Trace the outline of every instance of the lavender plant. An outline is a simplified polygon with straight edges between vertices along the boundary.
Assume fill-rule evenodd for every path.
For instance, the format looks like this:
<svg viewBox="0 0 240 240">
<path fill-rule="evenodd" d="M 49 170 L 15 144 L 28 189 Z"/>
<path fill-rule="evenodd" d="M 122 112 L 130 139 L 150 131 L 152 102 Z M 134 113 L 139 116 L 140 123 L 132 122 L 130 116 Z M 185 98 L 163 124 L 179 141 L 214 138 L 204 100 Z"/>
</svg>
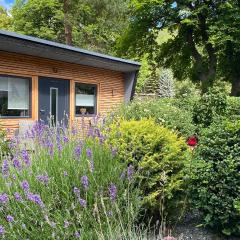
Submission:
<svg viewBox="0 0 240 240">
<path fill-rule="evenodd" d="M 62 126 L 50 127 L 38 122 L 24 137 L 34 142 L 34 152 L 29 152 L 21 146 L 22 139 L 15 138 L 10 142 L 11 151 L 13 156 L 2 159 L 2 164 L 0 182 L 0 237 L 8 239 L 113 239 L 117 232 L 127 232 L 126 229 L 131 229 L 136 219 L 141 203 L 138 190 L 132 187 L 134 183 L 134 170 L 132 166 L 128 167 L 119 160 L 116 150 L 107 145 L 103 136 L 98 128 L 91 128 L 83 137 L 83 130 L 74 125 L 71 130 Z"/>
</svg>

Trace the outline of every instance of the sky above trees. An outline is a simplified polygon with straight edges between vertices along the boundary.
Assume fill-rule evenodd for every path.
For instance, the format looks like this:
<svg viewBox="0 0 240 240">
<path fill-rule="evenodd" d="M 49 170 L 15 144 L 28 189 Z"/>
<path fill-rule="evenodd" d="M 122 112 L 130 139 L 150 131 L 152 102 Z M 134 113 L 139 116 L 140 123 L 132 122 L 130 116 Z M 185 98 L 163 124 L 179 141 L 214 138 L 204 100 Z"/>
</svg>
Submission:
<svg viewBox="0 0 240 240">
<path fill-rule="evenodd" d="M 0 0 L 0 6 L 2 6 L 7 9 L 10 9 L 12 4 L 14 3 L 14 0 Z"/>
</svg>

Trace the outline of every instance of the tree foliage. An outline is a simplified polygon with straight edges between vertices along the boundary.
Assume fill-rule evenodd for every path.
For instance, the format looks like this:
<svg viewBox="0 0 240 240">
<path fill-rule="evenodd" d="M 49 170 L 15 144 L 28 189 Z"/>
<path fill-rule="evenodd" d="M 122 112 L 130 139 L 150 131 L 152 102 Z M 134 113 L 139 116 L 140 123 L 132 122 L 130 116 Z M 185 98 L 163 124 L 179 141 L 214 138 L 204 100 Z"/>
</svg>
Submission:
<svg viewBox="0 0 240 240">
<path fill-rule="evenodd" d="M 13 27 L 14 31 L 29 35 L 60 42 L 65 42 L 69 44 L 103 52 L 112 52 L 114 47 L 115 42 L 123 30 L 127 23 L 128 12 L 127 1 L 99 0 L 31 0 L 27 1 L 23 0 L 17 0 L 12 9 L 13 23 Z"/>
<path fill-rule="evenodd" d="M 6 30 L 10 29 L 11 25 L 11 18 L 8 14 L 6 10 L 7 9 L 4 9 L 1 5 L 0 7 L 0 29 L 2 29 Z"/>
<path fill-rule="evenodd" d="M 13 27 L 14 31 L 29 35 L 60 42 L 64 42 L 63 20 L 63 16 L 62 7 L 58 0 L 31 0 L 27 1 L 23 0 L 17 0 L 15 3 L 11 12 L 13 17 Z"/>
<path fill-rule="evenodd" d="M 149 56 L 162 66 L 173 70 L 174 77 L 180 80 L 189 79 L 200 84 L 204 93 L 208 87 L 213 85 L 216 77 L 230 76 L 233 83 L 232 72 L 234 68 L 230 68 L 230 64 L 239 62 L 234 44 L 238 44 L 239 20 L 237 16 L 239 16 L 239 5 L 238 1 L 231 1 L 221 0 L 217 1 L 213 0 L 206 1 L 198 0 L 191 1 L 187 0 L 173 0 L 169 1 L 165 0 L 132 0 L 132 15 L 130 25 L 118 45 L 121 52 L 126 52 L 140 56 L 149 51 Z M 163 29 L 167 29 L 172 37 L 160 45 L 157 40 L 159 32 Z M 222 63 L 222 69 L 227 68 L 227 75 L 217 67 L 220 62 Z M 226 61 L 226 54 L 232 61 Z M 219 37 L 223 40 L 219 42 L 217 40 Z M 231 43 L 229 48 L 228 46 L 229 38 Z M 221 54 L 224 57 L 220 58 Z"/>
</svg>

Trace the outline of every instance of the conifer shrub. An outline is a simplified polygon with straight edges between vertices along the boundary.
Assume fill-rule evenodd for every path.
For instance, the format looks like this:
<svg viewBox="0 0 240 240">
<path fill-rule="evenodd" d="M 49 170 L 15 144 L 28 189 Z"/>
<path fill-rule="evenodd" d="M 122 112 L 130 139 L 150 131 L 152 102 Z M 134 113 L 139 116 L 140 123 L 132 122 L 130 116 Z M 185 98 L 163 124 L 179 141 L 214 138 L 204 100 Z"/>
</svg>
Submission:
<svg viewBox="0 0 240 240">
<path fill-rule="evenodd" d="M 184 139 L 180 137 L 175 133 L 163 126 L 156 123 L 151 119 L 143 119 L 138 121 L 134 120 L 127 121 L 125 120 L 120 120 L 110 125 L 107 130 L 108 140 L 112 146 L 117 147 L 119 157 L 138 170 L 138 179 L 140 187 L 144 197 L 144 206 L 148 211 L 151 216 L 160 215 L 159 211 L 161 207 L 162 201 L 164 201 L 164 216 L 160 217 L 166 217 L 166 215 L 176 214 L 180 209 L 186 185 L 185 172 L 188 165 L 189 157 L 189 151 Z"/>
</svg>

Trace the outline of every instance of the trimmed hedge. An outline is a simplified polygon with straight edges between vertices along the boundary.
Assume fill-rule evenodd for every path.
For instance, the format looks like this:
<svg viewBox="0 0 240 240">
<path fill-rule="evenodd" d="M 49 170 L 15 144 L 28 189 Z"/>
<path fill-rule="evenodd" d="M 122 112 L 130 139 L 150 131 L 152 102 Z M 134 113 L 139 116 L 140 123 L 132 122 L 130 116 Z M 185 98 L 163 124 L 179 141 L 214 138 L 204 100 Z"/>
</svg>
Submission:
<svg viewBox="0 0 240 240">
<path fill-rule="evenodd" d="M 214 123 L 208 128 L 203 130 L 200 137 L 200 144 L 197 152 L 198 156 L 198 160 L 194 162 L 194 170 L 192 178 L 192 183 L 191 187 L 193 191 L 193 199 L 197 208 L 204 214 L 204 224 L 222 232 L 227 235 L 235 234 L 240 236 L 240 197 L 240 133 L 240 121 L 220 121 Z"/>
</svg>

